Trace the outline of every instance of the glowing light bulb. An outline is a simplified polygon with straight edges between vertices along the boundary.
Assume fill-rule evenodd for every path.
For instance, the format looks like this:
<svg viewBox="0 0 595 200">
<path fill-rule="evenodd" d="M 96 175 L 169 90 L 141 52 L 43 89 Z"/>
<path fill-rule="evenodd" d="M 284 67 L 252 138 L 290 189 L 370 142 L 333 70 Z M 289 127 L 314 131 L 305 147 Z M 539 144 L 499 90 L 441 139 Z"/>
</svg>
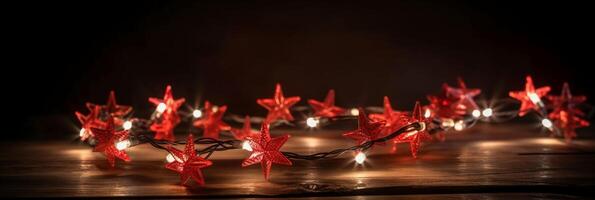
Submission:
<svg viewBox="0 0 595 200">
<path fill-rule="evenodd" d="M 176 160 L 172 154 L 168 154 L 166 157 L 166 161 L 169 163 L 171 163 L 175 161 L 176 161 Z"/>
<path fill-rule="evenodd" d="M 461 120 L 457 121 L 454 125 L 454 129 L 457 131 L 459 131 L 463 130 L 465 125 L 463 121 Z"/>
<path fill-rule="evenodd" d="M 218 110 L 218 106 L 213 106 L 212 108 L 212 112 L 217 112 Z"/>
<path fill-rule="evenodd" d="M 202 114 L 201 110 L 197 109 L 195 109 L 192 113 L 193 117 L 195 118 L 199 118 L 203 115 Z"/>
<path fill-rule="evenodd" d="M 429 118 L 431 116 L 431 112 L 430 109 L 425 109 L 424 113 L 424 117 L 427 118 Z"/>
<path fill-rule="evenodd" d="M 487 108 L 482 111 L 482 115 L 485 117 L 491 117 L 493 114 L 493 110 L 491 108 Z"/>
<path fill-rule="evenodd" d="M 535 104 L 538 104 L 536 103 L 541 102 L 541 100 L 537 94 L 532 92 L 530 93 L 527 94 L 527 95 L 531 101 Z"/>
<path fill-rule="evenodd" d="M 551 129 L 553 125 L 551 121 L 552 120 L 550 120 L 546 118 L 543 118 L 541 122 L 543 126 L 549 129 Z"/>
<path fill-rule="evenodd" d="M 162 113 L 166 110 L 167 107 L 165 103 L 159 103 L 156 109 L 157 112 Z"/>
<path fill-rule="evenodd" d="M 366 157 L 365 153 L 361 152 L 358 152 L 356 156 L 355 155 L 355 160 L 357 164 L 363 164 L 364 160 L 365 162 Z"/>
<path fill-rule="evenodd" d="M 451 119 L 444 119 L 441 124 L 443 128 L 444 127 L 446 128 L 453 127 L 455 125 L 453 120 Z"/>
<path fill-rule="evenodd" d="M 123 150 L 129 147 L 130 147 L 131 143 L 129 140 L 124 140 L 122 141 L 121 141 L 117 143 L 116 144 L 116 149 L 121 150 Z"/>
<path fill-rule="evenodd" d="M 312 128 L 314 128 L 318 126 L 319 122 L 319 120 L 313 117 L 308 117 L 306 121 L 307 126 L 308 126 Z"/>
<path fill-rule="evenodd" d="M 253 151 L 253 149 L 252 149 L 249 141 L 245 140 L 242 144 L 242 149 L 243 149 L 247 151 Z"/>
<path fill-rule="evenodd" d="M 123 124 L 123 129 L 126 130 L 130 130 L 132 127 L 132 122 L 130 121 L 125 121 Z"/>
<path fill-rule="evenodd" d="M 482 114 L 481 111 L 476 109 L 477 110 L 473 110 L 472 112 L 472 116 L 476 118 L 479 118 L 481 115 Z"/>
<path fill-rule="evenodd" d="M 353 108 L 350 110 L 350 114 L 353 116 L 358 116 L 359 114 L 359 110 L 355 108 Z"/>
<path fill-rule="evenodd" d="M 82 137 L 85 135 L 86 131 L 86 129 L 85 128 L 81 128 L 79 132 L 79 136 Z"/>
</svg>

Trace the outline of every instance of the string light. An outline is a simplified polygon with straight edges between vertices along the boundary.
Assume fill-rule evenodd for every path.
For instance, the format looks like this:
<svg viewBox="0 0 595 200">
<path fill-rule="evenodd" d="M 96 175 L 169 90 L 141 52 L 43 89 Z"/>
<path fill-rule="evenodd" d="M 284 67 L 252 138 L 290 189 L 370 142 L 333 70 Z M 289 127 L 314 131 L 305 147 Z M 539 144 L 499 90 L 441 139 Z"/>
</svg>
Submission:
<svg viewBox="0 0 595 200">
<path fill-rule="evenodd" d="M 192 113 L 193 117 L 196 118 L 200 118 L 202 115 L 202 111 L 198 109 L 195 109 Z"/>
<path fill-rule="evenodd" d="M 430 109 L 428 109 L 426 108 L 424 113 L 424 117 L 427 118 L 431 117 L 431 113 Z"/>
<path fill-rule="evenodd" d="M 366 158 L 366 157 L 365 153 L 361 152 L 358 152 L 356 156 L 355 155 L 355 160 L 357 164 L 363 164 Z"/>
<path fill-rule="evenodd" d="M 542 101 L 541 100 L 540 98 L 536 93 L 532 92 L 530 93 L 527 94 L 527 95 L 531 101 L 535 104 L 537 104 Z"/>
<path fill-rule="evenodd" d="M 551 129 L 553 124 L 552 124 L 551 120 L 550 120 L 546 118 L 543 118 L 541 122 L 543 126 L 549 129 Z"/>
<path fill-rule="evenodd" d="M 86 132 L 86 129 L 85 128 L 81 128 L 79 132 L 79 136 L 81 137 L 85 137 L 84 136 Z"/>
<path fill-rule="evenodd" d="M 124 140 L 122 141 L 121 141 L 117 143 L 116 143 L 115 147 L 116 145 L 116 149 L 121 150 L 123 150 L 129 147 L 130 147 L 131 143 L 129 140 Z"/>
<path fill-rule="evenodd" d="M 459 120 L 454 124 L 454 129 L 457 131 L 459 131 L 463 130 L 465 125 L 464 126 L 464 122 L 463 120 Z"/>
<path fill-rule="evenodd" d="M 254 150 L 252 148 L 249 141 L 247 140 L 245 140 L 242 144 L 242 149 L 243 149 L 250 152 Z"/>
<path fill-rule="evenodd" d="M 318 125 L 320 121 L 319 120 L 319 119 L 312 117 L 308 117 L 306 121 L 307 126 L 309 126 L 311 128 L 316 128 Z"/>
<path fill-rule="evenodd" d="M 166 159 L 167 162 L 170 163 L 174 162 L 175 160 L 174 156 L 171 154 L 167 154 Z"/>
<path fill-rule="evenodd" d="M 359 110 L 357 108 L 353 108 L 350 110 L 350 114 L 353 116 L 358 116 L 359 114 Z"/>
<path fill-rule="evenodd" d="M 130 130 L 132 127 L 132 122 L 130 121 L 125 121 L 123 124 L 123 129 L 126 130 Z"/>
<path fill-rule="evenodd" d="M 476 109 L 472 111 L 472 116 L 476 118 L 479 118 L 482 114 L 483 113 L 479 110 Z"/>
<path fill-rule="evenodd" d="M 482 111 L 482 115 L 485 117 L 491 117 L 493 114 L 493 110 L 491 108 L 487 108 Z"/>
<path fill-rule="evenodd" d="M 454 121 L 451 119 L 444 119 L 441 124 L 441 126 L 445 128 L 449 128 L 454 126 Z"/>
<path fill-rule="evenodd" d="M 157 112 L 159 113 L 163 113 L 166 109 L 167 107 L 165 103 L 159 103 L 156 109 Z"/>
</svg>

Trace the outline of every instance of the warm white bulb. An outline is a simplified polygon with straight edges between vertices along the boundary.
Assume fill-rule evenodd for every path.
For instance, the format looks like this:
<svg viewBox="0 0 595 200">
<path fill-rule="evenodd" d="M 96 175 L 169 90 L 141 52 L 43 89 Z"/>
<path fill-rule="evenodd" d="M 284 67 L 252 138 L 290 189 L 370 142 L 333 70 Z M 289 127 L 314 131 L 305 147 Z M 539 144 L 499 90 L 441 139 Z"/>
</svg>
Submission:
<svg viewBox="0 0 595 200">
<path fill-rule="evenodd" d="M 121 141 L 117 143 L 116 144 L 116 149 L 121 150 L 123 150 L 129 147 L 130 147 L 131 144 L 129 140 L 124 140 L 122 141 Z"/>
<path fill-rule="evenodd" d="M 531 101 L 535 104 L 536 104 L 541 101 L 540 97 L 535 93 L 533 92 L 528 93 L 527 95 Z"/>
<path fill-rule="evenodd" d="M 454 121 L 451 119 L 444 119 L 441 124 L 443 128 L 444 127 L 447 128 L 455 126 L 454 125 Z"/>
<path fill-rule="evenodd" d="M 493 114 L 493 110 L 491 108 L 487 108 L 482 111 L 482 115 L 485 117 L 491 117 Z"/>
<path fill-rule="evenodd" d="M 461 120 L 457 121 L 454 125 L 454 129 L 457 131 L 460 131 L 464 129 L 464 122 Z"/>
<path fill-rule="evenodd" d="M 166 157 L 166 161 L 169 163 L 171 163 L 175 161 L 175 159 L 173 155 L 172 154 L 168 154 Z"/>
<path fill-rule="evenodd" d="M 123 124 L 123 129 L 126 130 L 130 130 L 132 127 L 132 122 L 130 121 L 125 121 Z"/>
<path fill-rule="evenodd" d="M 481 111 L 480 111 L 476 109 L 477 110 L 473 110 L 472 112 L 472 116 L 476 118 L 479 118 L 481 115 L 482 114 Z"/>
<path fill-rule="evenodd" d="M 546 118 L 541 121 L 541 122 L 543 126 L 549 129 L 551 129 L 553 124 L 552 123 L 549 119 Z"/>
<path fill-rule="evenodd" d="M 318 126 L 319 122 L 319 120 L 313 117 L 308 117 L 306 121 L 307 126 L 308 126 L 312 128 L 314 128 Z"/>
<path fill-rule="evenodd" d="M 356 156 L 355 155 L 355 160 L 357 164 L 363 164 L 364 160 L 365 162 L 366 157 L 365 153 L 361 152 L 358 152 Z"/>
<path fill-rule="evenodd" d="M 203 115 L 202 114 L 201 110 L 197 109 L 195 109 L 192 113 L 193 117 L 195 118 L 199 118 Z"/>
<path fill-rule="evenodd" d="M 82 137 L 86 134 L 86 129 L 85 128 L 81 128 L 79 132 L 79 136 Z"/>
<path fill-rule="evenodd" d="M 355 108 L 353 108 L 350 110 L 350 114 L 353 116 L 358 116 L 359 114 L 359 110 Z"/>
<path fill-rule="evenodd" d="M 212 112 L 217 112 L 218 110 L 218 106 L 213 106 L 212 108 Z"/>
<path fill-rule="evenodd" d="M 431 113 L 430 109 L 425 109 L 424 116 L 426 118 L 427 118 L 431 117 Z"/>
<path fill-rule="evenodd" d="M 166 110 L 167 107 L 165 103 L 159 103 L 156 109 L 157 112 L 162 113 Z"/>
<path fill-rule="evenodd" d="M 246 140 L 246 142 L 245 140 L 242 144 L 242 149 L 243 149 L 247 151 L 253 151 L 253 149 L 251 147 L 250 142 Z"/>
</svg>

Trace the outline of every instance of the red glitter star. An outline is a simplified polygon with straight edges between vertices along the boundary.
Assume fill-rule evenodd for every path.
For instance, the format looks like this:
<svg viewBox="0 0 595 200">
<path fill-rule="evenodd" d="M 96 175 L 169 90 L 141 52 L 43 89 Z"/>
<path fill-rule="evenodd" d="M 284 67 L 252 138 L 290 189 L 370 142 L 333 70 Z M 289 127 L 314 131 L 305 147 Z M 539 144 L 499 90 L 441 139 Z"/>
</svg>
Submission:
<svg viewBox="0 0 595 200">
<path fill-rule="evenodd" d="M 384 114 L 369 114 L 370 119 L 377 122 L 384 121 L 384 125 L 382 128 L 381 135 L 385 136 L 390 134 L 395 131 L 404 126 L 407 125 L 407 112 L 395 111 L 392 108 L 389 98 L 386 95 L 384 98 Z"/>
<path fill-rule="evenodd" d="M 267 123 L 263 123 L 261 129 L 259 138 L 249 140 L 249 143 L 253 151 L 251 155 L 242 162 L 242 167 L 244 167 L 258 163 L 261 163 L 263 171 L 264 177 L 267 181 L 269 179 L 270 171 L 272 164 L 273 163 L 292 166 L 292 162 L 283 155 L 279 150 L 288 139 L 290 135 L 286 135 L 279 137 L 271 139 L 269 131 L 269 126 Z"/>
<path fill-rule="evenodd" d="M 116 143 L 124 140 L 128 138 L 128 131 L 126 130 L 119 131 L 115 131 L 114 121 L 113 117 L 109 117 L 106 126 L 103 128 L 92 128 L 92 132 L 94 133 L 94 137 L 97 139 L 97 143 L 94 148 L 93 152 L 103 152 L 107 158 L 108 161 L 111 167 L 115 167 L 115 158 L 118 158 L 127 162 L 131 160 L 130 159 L 124 150 L 119 150 L 115 147 Z"/>
<path fill-rule="evenodd" d="M 242 140 L 251 139 L 257 138 L 260 132 L 252 130 L 249 116 L 245 116 L 244 123 L 242 129 L 231 129 L 231 133 L 232 132 L 234 137 L 238 140 Z"/>
<path fill-rule="evenodd" d="M 548 96 L 548 99 L 551 101 L 554 108 L 552 112 L 548 115 L 553 120 L 557 127 L 561 129 L 567 142 L 576 137 L 576 133 L 575 129 L 589 126 L 589 122 L 580 118 L 584 113 L 579 109 L 575 106 L 587 100 L 585 96 L 572 96 L 568 84 L 565 82 L 560 96 Z"/>
<path fill-rule="evenodd" d="M 280 83 L 279 85 L 277 83 L 275 92 L 274 97 L 270 99 L 257 99 L 257 103 L 267 109 L 269 112 L 265 120 L 267 123 L 271 123 L 275 120 L 280 118 L 289 121 L 295 120 L 288 109 L 295 104 L 300 101 L 300 97 L 297 96 L 284 98 Z"/>
<path fill-rule="evenodd" d="M 335 106 L 335 91 L 331 89 L 328 93 L 323 103 L 313 99 L 308 100 L 308 103 L 311 105 L 315 112 L 314 115 L 318 117 L 326 117 L 330 118 L 345 113 L 345 109 Z"/>
<path fill-rule="evenodd" d="M 417 153 L 421 147 L 421 143 L 426 140 L 431 140 L 432 138 L 425 129 L 420 131 L 415 131 L 404 133 L 398 136 L 394 139 L 394 143 L 403 143 L 408 142 L 410 146 L 410 150 L 413 157 L 415 158 L 417 157 Z M 409 123 L 420 122 L 425 122 L 427 120 L 423 118 L 422 114 L 422 110 L 419 102 L 416 102 L 414 109 L 413 109 L 411 118 L 409 119 Z"/>
<path fill-rule="evenodd" d="M 148 98 L 150 102 L 159 107 L 162 102 L 165 106 L 164 111 L 160 114 L 161 118 L 160 122 L 156 122 L 151 125 L 150 129 L 156 132 L 155 139 L 159 140 L 163 139 L 171 141 L 175 141 L 175 137 L 173 134 L 173 130 L 176 125 L 180 123 L 180 118 L 177 113 L 177 111 L 181 105 L 185 102 L 185 98 L 181 98 L 176 100 L 173 98 L 171 86 L 168 85 L 163 99 L 153 98 L 154 97 Z"/>
<path fill-rule="evenodd" d="M 212 106 L 209 101 L 205 101 L 204 108 L 206 115 L 202 118 L 194 122 L 193 125 L 200 128 L 203 128 L 203 137 L 208 138 L 218 139 L 220 131 L 227 131 L 232 128 L 221 120 L 225 112 L 226 112 L 227 106 L 223 105 L 224 106 L 216 107 Z"/>
<path fill-rule="evenodd" d="M 200 185 L 204 185 L 204 181 L 202 173 L 200 169 L 212 165 L 212 162 L 201 157 L 196 155 L 196 151 L 195 151 L 193 135 L 191 133 L 187 138 L 186 145 L 184 151 L 179 150 L 173 147 L 169 146 L 167 148 L 174 158 L 174 161 L 165 165 L 166 168 L 175 171 L 180 174 L 181 182 L 182 185 L 186 185 L 191 178 Z"/>
<path fill-rule="evenodd" d="M 81 141 L 83 141 L 93 136 L 92 128 L 101 128 L 106 126 L 105 122 L 104 122 L 99 119 L 99 115 L 102 109 L 98 106 L 92 106 L 90 110 L 90 113 L 86 116 L 79 112 L 75 112 L 75 114 L 80 122 L 82 126 L 82 130 L 80 132 L 80 137 Z"/>
<path fill-rule="evenodd" d="M 382 137 L 383 126 L 385 122 L 383 121 L 374 122 L 368 118 L 363 108 L 358 108 L 359 112 L 358 119 L 358 129 L 353 131 L 348 132 L 343 134 L 343 136 L 356 140 L 358 144 L 362 144 L 366 142 L 374 140 Z"/>
<path fill-rule="evenodd" d="M 429 107 L 432 112 L 432 114 L 441 118 L 458 118 L 466 115 L 473 110 L 478 108 L 478 107 L 473 98 L 482 92 L 478 89 L 468 89 L 463 81 L 460 77 L 458 80 L 459 88 L 449 86 L 448 84 L 444 83 L 442 87 L 443 89 L 443 93 L 437 96 L 432 96 L 430 95 L 427 97 L 430 103 Z"/>
<path fill-rule="evenodd" d="M 532 110 L 539 111 L 540 107 L 536 104 L 542 104 L 540 98 L 546 95 L 550 91 L 550 87 L 546 86 L 535 89 L 532 79 L 529 75 L 526 78 L 525 91 L 513 91 L 509 92 L 509 96 L 518 100 L 521 101 L 521 106 L 519 110 L 519 116 L 524 116 L 528 112 Z"/>
</svg>

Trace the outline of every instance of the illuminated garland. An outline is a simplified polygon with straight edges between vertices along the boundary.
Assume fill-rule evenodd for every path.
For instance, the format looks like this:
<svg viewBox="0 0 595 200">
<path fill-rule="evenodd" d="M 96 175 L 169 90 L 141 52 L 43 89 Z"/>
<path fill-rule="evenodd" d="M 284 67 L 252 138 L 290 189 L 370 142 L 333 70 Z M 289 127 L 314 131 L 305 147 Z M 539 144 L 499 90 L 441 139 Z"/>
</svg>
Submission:
<svg viewBox="0 0 595 200">
<path fill-rule="evenodd" d="M 519 111 L 497 111 L 492 106 L 481 109 L 473 98 L 482 91 L 467 88 L 462 79 L 458 79 L 458 88 L 444 84 L 442 94 L 427 96 L 430 104 L 422 107 L 418 101 L 411 112 L 393 110 L 389 97 L 384 97 L 384 105 L 382 109 L 373 107 L 355 109 L 345 109 L 335 105 L 335 90 L 329 91 L 324 101 L 308 100 L 309 107 L 291 107 L 300 101 L 300 97 L 284 97 L 280 84 L 276 85 L 274 97 L 270 99 L 258 99 L 257 103 L 270 111 L 265 118 L 240 117 L 232 114 L 225 115 L 228 106 L 215 106 L 206 100 L 203 108 L 190 110 L 189 114 L 181 114 L 177 111 L 185 102 L 184 98 L 174 99 L 171 87 L 167 86 L 163 99 L 148 98 L 157 107 L 149 119 L 135 118 L 128 118 L 133 108 L 117 104 L 114 91 L 111 92 L 106 105 L 86 104 L 90 112 L 86 115 L 75 113 L 82 125 L 79 134 L 81 140 L 93 146 L 94 151 L 104 153 L 110 165 L 114 168 L 116 158 L 126 161 L 131 161 L 124 149 L 143 144 L 148 144 L 168 152 L 166 168 L 180 173 L 184 186 L 191 178 L 200 185 L 205 184 L 200 169 L 211 165 L 209 158 L 214 152 L 238 149 L 243 149 L 253 153 L 241 163 L 243 167 L 261 163 L 265 177 L 268 181 L 272 164 L 292 165 L 292 160 L 317 160 L 336 157 L 347 152 L 354 152 L 356 163 L 362 164 L 366 158 L 366 152 L 374 145 L 387 142 L 398 143 L 409 143 L 412 156 L 416 157 L 423 141 L 432 140 L 432 134 L 444 141 L 444 133 L 452 129 L 459 131 L 472 126 L 478 121 L 501 121 L 535 111 L 541 119 L 541 124 L 556 136 L 563 136 L 568 142 L 576 136 L 575 129 L 590 125 L 583 118 L 586 114 L 579 109 L 579 105 L 587 99 L 583 96 L 571 96 L 568 84 L 564 83 L 561 96 L 546 96 L 550 90 L 550 86 L 535 88 L 531 77 L 527 76 L 524 91 L 510 91 L 509 96 L 519 101 L 521 105 Z M 340 120 L 358 120 L 358 129 L 342 134 L 358 143 L 350 147 L 312 154 L 302 154 L 279 150 L 288 139 L 288 135 L 272 138 L 269 133 L 269 128 L 284 124 L 296 125 L 292 123 L 298 121 L 308 127 L 315 128 Z M 195 139 L 192 133 L 185 140 L 177 141 L 174 135 L 174 128 L 183 121 L 191 119 L 193 126 L 202 130 L 202 137 Z M 223 118 L 244 123 L 243 128 L 235 129 L 223 122 Z M 308 118 L 295 120 L 291 112 L 311 112 Z M 235 140 L 220 140 L 219 135 L 223 132 L 231 132 Z M 251 130 L 251 123 L 261 123 L 260 131 Z M 186 145 L 183 151 L 172 146 L 181 144 Z M 209 145 L 202 149 L 195 149 L 195 144 Z M 547 102 L 542 101 L 542 97 L 547 97 Z M 365 111 L 373 111 L 368 116 Z"/>
</svg>

